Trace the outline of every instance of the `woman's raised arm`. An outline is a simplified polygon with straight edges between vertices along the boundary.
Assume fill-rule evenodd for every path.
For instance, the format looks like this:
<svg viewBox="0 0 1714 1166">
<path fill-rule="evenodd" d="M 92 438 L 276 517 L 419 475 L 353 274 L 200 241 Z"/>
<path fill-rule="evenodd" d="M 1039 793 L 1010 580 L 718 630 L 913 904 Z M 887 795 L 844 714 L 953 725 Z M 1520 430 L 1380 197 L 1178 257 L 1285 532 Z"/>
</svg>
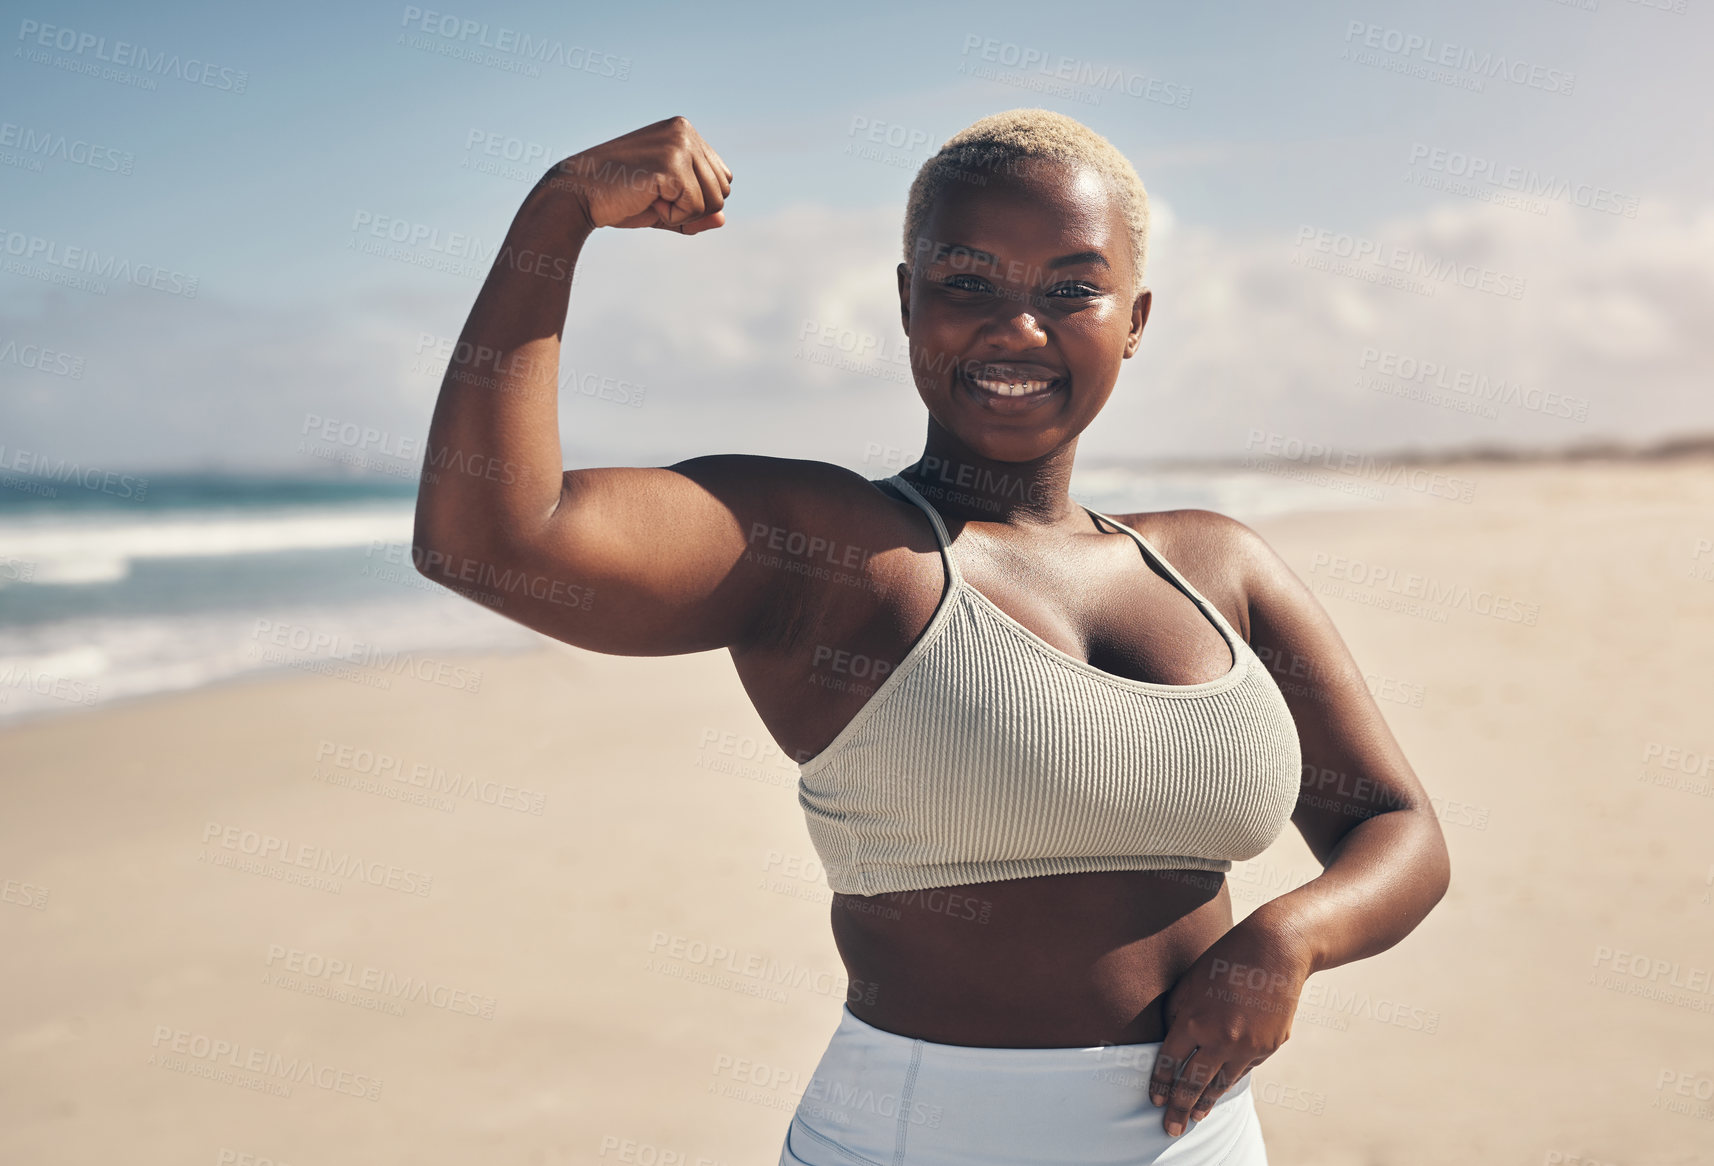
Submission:
<svg viewBox="0 0 1714 1166">
<path fill-rule="evenodd" d="M 655 227 L 690 235 L 721 226 L 732 173 L 684 117 L 657 122 L 561 161 L 535 185 L 516 214 L 469 316 L 444 376 L 429 432 L 415 515 L 413 558 L 419 573 L 546 634 L 599 652 L 644 655 L 699 651 L 743 642 L 756 631 L 773 592 L 789 583 L 780 572 L 753 565 L 744 555 L 755 529 L 781 526 L 779 508 L 793 493 L 778 486 L 805 463 L 738 455 L 698 458 L 671 467 L 563 469 L 558 427 L 559 352 L 576 261 L 586 241 L 598 227 Z"/>
</svg>

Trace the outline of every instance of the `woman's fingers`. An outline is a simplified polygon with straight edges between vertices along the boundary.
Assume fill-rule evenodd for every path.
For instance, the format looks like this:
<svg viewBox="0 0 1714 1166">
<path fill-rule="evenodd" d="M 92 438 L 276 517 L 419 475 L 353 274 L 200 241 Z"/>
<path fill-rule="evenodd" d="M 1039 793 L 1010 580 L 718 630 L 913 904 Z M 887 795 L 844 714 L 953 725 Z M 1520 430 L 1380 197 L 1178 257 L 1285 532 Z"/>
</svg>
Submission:
<svg viewBox="0 0 1714 1166">
<path fill-rule="evenodd" d="M 1166 1091 L 1165 1113 L 1163 1119 L 1164 1128 L 1170 1135 L 1177 1136 L 1185 1131 L 1191 1110 L 1213 1082 L 1225 1059 L 1213 1050 L 1198 1048 L 1183 1059 L 1175 1079 Z"/>
<path fill-rule="evenodd" d="M 688 157 L 689 179 L 685 183 L 687 196 L 694 190 L 695 200 L 683 196 L 675 206 L 695 205 L 700 208 L 695 214 L 670 217 L 654 225 L 689 235 L 722 225 L 725 221 L 721 211 L 729 188 L 707 155 L 705 149 L 693 146 Z"/>
<path fill-rule="evenodd" d="M 718 171 L 705 150 L 693 152 L 692 169 L 699 183 L 704 214 L 712 214 L 722 209 L 729 187 L 726 183 L 723 174 Z"/>
<path fill-rule="evenodd" d="M 592 227 L 654 227 L 691 235 L 723 224 L 722 207 L 731 187 L 732 172 L 685 118 L 674 117 L 646 126 L 559 162 L 545 179 L 551 188 L 569 194 L 576 212 Z"/>
<path fill-rule="evenodd" d="M 1165 1105 L 1175 1081 L 1184 1063 L 1197 1049 L 1196 1042 L 1190 1040 L 1181 1026 L 1170 1027 L 1155 1060 L 1147 1088 L 1152 1103 L 1157 1106 Z"/>
<path fill-rule="evenodd" d="M 1155 1105 L 1164 1107 L 1163 1126 L 1173 1137 L 1182 1134 L 1191 1119 L 1201 1121 L 1233 1084 L 1261 1060 L 1243 1055 L 1229 1056 L 1234 1050 L 1221 1047 L 1201 1047 L 1185 1039 L 1176 1040 L 1170 1033 L 1156 1059 L 1148 1086 L 1150 1098 Z"/>
<path fill-rule="evenodd" d="M 1249 1062 L 1227 1061 L 1216 1070 L 1207 1087 L 1196 1101 L 1190 1107 L 1188 1115 L 1192 1120 L 1201 1121 L 1219 1100 L 1249 1068 Z"/>
<path fill-rule="evenodd" d="M 1240 1056 L 1228 1059 L 1216 1048 L 1197 1048 L 1184 1058 L 1181 1064 L 1166 1074 L 1171 1080 L 1162 1084 L 1162 1092 L 1157 1092 L 1156 1079 L 1151 1079 L 1150 1088 L 1151 1099 L 1159 1106 L 1163 1102 L 1156 1097 L 1165 1096 L 1164 1128 L 1171 1136 L 1180 1136 L 1188 1127 L 1189 1120 L 1202 1121 L 1237 1081 L 1264 1059 Z"/>
<path fill-rule="evenodd" d="M 704 147 L 716 171 L 724 176 L 725 186 L 723 193 L 729 194 L 734 173 L 713 148 L 704 142 Z"/>
</svg>

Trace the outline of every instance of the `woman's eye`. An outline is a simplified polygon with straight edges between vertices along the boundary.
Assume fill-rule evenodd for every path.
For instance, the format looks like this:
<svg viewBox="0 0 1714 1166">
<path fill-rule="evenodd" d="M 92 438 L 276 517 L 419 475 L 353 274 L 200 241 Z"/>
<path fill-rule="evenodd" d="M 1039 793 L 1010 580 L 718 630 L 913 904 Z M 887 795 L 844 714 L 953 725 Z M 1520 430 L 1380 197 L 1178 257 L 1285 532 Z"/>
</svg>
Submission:
<svg viewBox="0 0 1714 1166">
<path fill-rule="evenodd" d="M 1100 294 L 1098 290 L 1085 284 L 1067 284 L 1058 286 L 1051 290 L 1050 295 L 1056 295 L 1060 293 L 1069 293 L 1074 296 L 1087 297 Z"/>
<path fill-rule="evenodd" d="M 958 274 L 950 277 L 944 281 L 944 285 L 958 290 L 973 291 L 984 291 L 987 286 L 987 281 L 975 276 L 967 274 Z"/>
</svg>

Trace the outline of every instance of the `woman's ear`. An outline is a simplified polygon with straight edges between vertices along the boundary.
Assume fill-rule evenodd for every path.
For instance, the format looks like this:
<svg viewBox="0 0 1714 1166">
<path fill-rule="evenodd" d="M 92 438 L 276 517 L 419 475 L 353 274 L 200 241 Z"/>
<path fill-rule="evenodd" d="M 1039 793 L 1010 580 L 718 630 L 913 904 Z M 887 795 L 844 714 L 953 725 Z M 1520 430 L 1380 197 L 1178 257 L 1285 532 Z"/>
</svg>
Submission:
<svg viewBox="0 0 1714 1166">
<path fill-rule="evenodd" d="M 1130 328 L 1122 358 L 1129 359 L 1136 351 L 1152 305 L 1152 290 L 1144 288 L 1138 294 L 1133 306 Z"/>
<path fill-rule="evenodd" d="M 897 266 L 897 278 L 902 320 L 905 334 L 909 336 L 909 298 L 911 273 L 907 263 L 901 262 Z"/>
</svg>

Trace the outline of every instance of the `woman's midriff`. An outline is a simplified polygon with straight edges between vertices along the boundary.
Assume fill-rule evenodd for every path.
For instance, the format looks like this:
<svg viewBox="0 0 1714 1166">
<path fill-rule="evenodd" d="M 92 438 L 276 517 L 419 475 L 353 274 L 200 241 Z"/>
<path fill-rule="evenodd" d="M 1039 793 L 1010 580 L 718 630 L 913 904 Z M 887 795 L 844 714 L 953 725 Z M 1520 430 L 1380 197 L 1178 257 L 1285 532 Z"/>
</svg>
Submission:
<svg viewBox="0 0 1714 1166">
<path fill-rule="evenodd" d="M 1232 925 L 1230 901 L 1222 873 L 1195 870 L 1077 873 L 862 896 L 835 893 L 831 911 L 834 937 L 850 980 L 846 1004 L 857 1018 L 880 1029 L 936 1043 L 1011 1048 L 1083 1047 L 1158 1041 L 1164 1037 L 1163 999 L 1181 974 Z"/>
</svg>

